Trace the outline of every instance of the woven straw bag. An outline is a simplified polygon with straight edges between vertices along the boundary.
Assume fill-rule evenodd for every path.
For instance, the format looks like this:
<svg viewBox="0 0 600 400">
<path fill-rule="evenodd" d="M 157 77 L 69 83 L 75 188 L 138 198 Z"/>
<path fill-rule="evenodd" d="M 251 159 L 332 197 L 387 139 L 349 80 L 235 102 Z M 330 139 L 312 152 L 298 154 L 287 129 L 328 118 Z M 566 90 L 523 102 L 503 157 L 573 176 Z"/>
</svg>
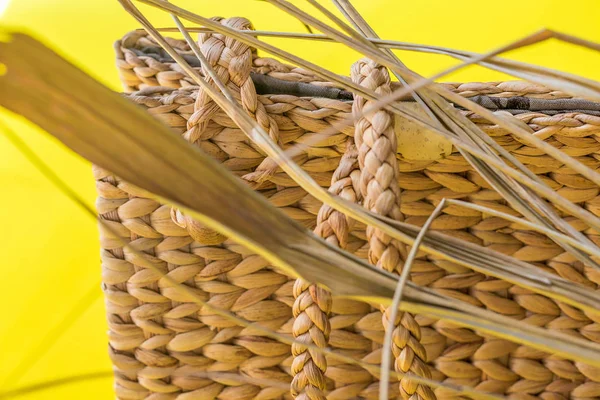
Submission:
<svg viewBox="0 0 600 400">
<path fill-rule="evenodd" d="M 102 264 L 110 334 L 110 352 L 115 368 L 116 392 L 119 399 L 270 399 L 281 398 L 377 399 L 379 378 L 363 368 L 315 353 L 301 346 L 282 344 L 189 302 L 160 277 L 136 264 L 136 256 L 127 252 L 113 236 L 102 234 Z M 519 217 L 453 147 L 439 140 L 434 151 L 412 151 L 395 132 L 410 129 L 410 125 L 382 111 L 324 139 L 314 136 L 369 103 L 360 97 L 348 101 L 347 94 L 303 70 L 255 55 L 253 49 L 220 34 L 200 34 L 201 50 L 242 105 L 283 148 L 305 145 L 295 159 L 322 187 L 386 216 L 421 226 L 442 198 L 462 199 Z M 375 304 L 335 298 L 322 288 L 289 278 L 255 254 L 166 206 L 144 197 L 143 192 L 96 167 L 99 213 L 113 228 L 176 281 L 188 286 L 212 305 L 295 338 L 376 365 L 380 364 L 386 312 Z M 283 172 L 265 176 L 257 173 L 266 163 L 264 154 L 236 126 L 147 35 L 135 31 L 116 44 L 118 68 L 129 98 L 229 168 L 291 217 L 330 242 L 389 271 L 399 272 L 407 249 L 380 232 L 353 221 L 310 196 Z M 520 399 L 590 399 L 600 397 L 600 370 L 427 317 L 405 313 L 397 319 L 393 343 L 396 370 Z M 600 318 L 519 287 L 422 253 L 411 270 L 411 280 L 451 297 L 548 329 L 557 330 L 600 343 Z M 497 111 L 592 168 L 600 167 L 600 118 L 598 110 L 511 110 L 511 99 L 526 97 L 528 105 L 568 104 L 569 95 L 523 82 L 492 83 L 448 84 L 456 92 L 508 110 Z M 600 276 L 544 236 L 506 220 L 469 209 L 450 206 L 434 221 L 432 229 L 507 254 L 582 285 L 596 289 Z M 464 114 L 561 195 L 600 216 L 600 189 L 559 162 L 466 110 Z M 361 60 L 352 67 L 352 80 L 382 94 L 392 88 L 387 70 L 368 60 Z M 400 384 L 392 378 L 390 396 L 428 400 L 457 398 L 456 394 L 403 379 Z M 283 93 L 258 95 L 262 75 L 278 80 L 280 88 L 293 88 L 280 82 L 304 82 L 292 89 L 320 95 L 311 97 Z M 600 240 L 582 220 L 560 214 L 597 244 Z M 239 17 L 220 21 L 237 29 L 250 29 L 249 22 Z M 183 41 L 171 40 L 171 44 L 185 56 L 193 54 Z"/>
</svg>

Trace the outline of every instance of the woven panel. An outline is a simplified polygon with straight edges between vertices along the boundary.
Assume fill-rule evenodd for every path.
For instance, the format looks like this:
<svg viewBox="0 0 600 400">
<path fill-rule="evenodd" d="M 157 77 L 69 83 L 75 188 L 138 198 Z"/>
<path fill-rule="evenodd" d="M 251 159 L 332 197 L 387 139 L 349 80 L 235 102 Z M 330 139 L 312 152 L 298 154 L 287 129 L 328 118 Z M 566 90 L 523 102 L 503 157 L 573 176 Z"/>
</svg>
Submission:
<svg viewBox="0 0 600 400">
<path fill-rule="evenodd" d="M 115 365 L 117 396 L 122 399 L 153 398 L 183 399 L 288 398 L 292 359 L 291 348 L 235 324 L 183 299 L 161 278 L 136 265 L 136 257 L 124 251 L 113 237 L 102 234 L 103 270 L 109 317 L 111 354 Z M 293 281 L 236 243 L 228 241 L 215 245 L 200 244 L 191 238 L 188 231 L 173 221 L 170 208 L 143 197 L 142 192 L 97 168 L 99 213 L 127 240 L 174 279 L 194 289 L 210 303 L 285 334 L 292 335 Z M 433 379 L 472 386 L 480 390 L 527 399 L 597 398 L 600 394 L 600 370 L 435 320 L 416 316 Z M 529 323 L 600 342 L 600 318 L 457 265 L 422 254 L 414 264 L 410 278 L 417 284 L 434 288 L 443 294 Z M 351 114 L 352 103 L 333 99 L 296 97 L 289 95 L 265 95 L 257 98 L 276 125 L 283 148 L 310 143 L 296 161 L 321 185 L 327 188 L 355 130 L 351 127 L 315 143 L 313 136 Z M 450 206 L 433 223 L 432 228 L 515 257 L 574 282 L 596 289 L 600 275 L 582 264 L 544 236 L 507 221 L 472 210 Z M 408 223 L 421 226 L 442 198 L 461 199 L 519 216 L 453 148 L 452 154 L 438 161 L 398 161 L 401 211 Z M 119 67 L 129 90 L 146 87 L 128 97 L 182 135 L 194 128 L 197 117 L 194 106 L 199 92 L 174 65 L 131 52 L 127 46 L 152 45 L 144 35 L 118 43 Z M 544 140 L 594 169 L 600 167 L 600 117 L 576 112 L 548 115 L 534 111 L 513 115 L 499 111 Z M 599 188 L 539 150 L 525 145 L 506 131 L 469 112 L 463 113 L 561 195 L 600 216 Z M 334 299 L 329 318 L 331 329 L 328 345 L 334 350 L 376 365 L 380 362 L 384 328 L 380 308 L 354 301 Z M 252 172 L 265 158 L 222 111 L 216 111 L 194 143 L 241 177 Z M 314 230 L 321 205 L 281 171 L 255 188 L 276 206 L 308 228 Z M 326 394 L 329 399 L 377 398 L 378 379 L 362 368 L 327 359 Z M 567 98 L 564 94 L 519 82 L 451 85 L 462 95 L 526 96 L 542 98 Z M 280 79 L 311 81 L 308 73 L 267 59 L 253 58 L 254 71 L 276 75 Z M 354 223 L 345 249 L 367 259 L 366 227 Z M 583 222 L 557 210 L 562 217 L 597 244 L 600 238 Z M 255 379 L 251 381 L 202 375 L 207 372 L 232 373 Z M 150 87 L 167 81 L 171 87 L 190 86 L 179 90 Z M 435 392 L 438 399 L 456 398 L 440 388 Z M 397 382 L 390 383 L 390 394 L 399 395 Z M 262 378 L 280 385 L 260 383 Z M 358 189 L 359 181 L 348 182 Z"/>
</svg>

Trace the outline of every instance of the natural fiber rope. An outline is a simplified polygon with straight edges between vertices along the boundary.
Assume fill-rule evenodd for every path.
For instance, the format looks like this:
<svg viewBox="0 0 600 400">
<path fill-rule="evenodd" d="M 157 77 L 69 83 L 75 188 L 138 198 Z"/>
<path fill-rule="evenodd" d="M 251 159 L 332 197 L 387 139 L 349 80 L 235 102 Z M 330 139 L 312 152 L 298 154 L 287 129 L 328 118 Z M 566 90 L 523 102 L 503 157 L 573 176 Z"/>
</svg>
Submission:
<svg viewBox="0 0 600 400">
<path fill-rule="evenodd" d="M 259 101 L 255 86 L 250 76 L 250 72 L 252 68 L 253 49 L 242 43 L 216 33 L 201 33 L 199 37 L 200 50 L 221 81 L 230 91 L 243 107 L 265 130 L 273 141 L 279 144 L 279 132 L 277 124 L 267 113 L 263 104 Z M 222 110 L 205 91 L 199 90 L 195 102 L 194 113 L 187 122 L 188 129 L 184 135 L 187 140 L 193 143 L 207 139 L 209 122 Z M 187 229 L 191 236 L 200 243 L 208 245 L 218 245 L 227 239 L 218 233 L 181 214 L 178 210 L 172 210 L 172 220 L 183 228 Z M 245 177 L 249 181 L 262 181 L 265 175 L 264 171 L 274 171 L 273 160 L 265 159 L 258 165 L 254 171 Z M 224 25 L 237 29 L 252 29 L 252 25 L 246 18 L 214 18 Z M 202 72 L 211 84 L 216 85 L 203 65 Z M 254 149 L 257 153 L 262 154 L 262 150 L 249 140 L 248 145 Z"/>
<path fill-rule="evenodd" d="M 259 101 L 255 86 L 250 76 L 252 67 L 253 51 L 250 47 L 240 42 L 216 33 L 201 33 L 199 37 L 200 50 L 221 80 L 239 101 L 244 109 L 250 114 L 269 135 L 274 142 L 280 143 L 278 125 L 267 113 L 263 104 Z M 195 142 L 200 139 L 209 121 L 221 110 L 208 94 L 201 90 L 197 96 L 194 117 L 189 119 L 188 124 L 190 128 L 186 134 L 186 139 Z M 253 29 L 251 23 L 246 18 L 215 18 L 222 24 L 235 29 Z M 272 160 L 266 159 L 255 170 L 245 178 L 250 181 L 261 181 L 265 170 L 270 171 L 274 168 Z M 250 140 L 248 144 L 256 151 L 262 154 L 262 150 Z M 204 76 L 208 76 L 208 72 L 204 71 Z M 215 85 L 210 77 L 208 81 Z"/>
<path fill-rule="evenodd" d="M 330 331 L 328 316 L 331 310 L 331 294 L 325 289 L 301 279 L 296 279 L 293 290 L 294 298 L 293 313 L 294 317 L 293 332 L 294 338 L 308 344 L 314 344 L 322 348 L 327 348 Z M 292 354 L 294 358 L 291 369 L 293 377 L 290 387 L 292 396 L 300 400 L 325 400 L 326 381 L 325 374 L 327 363 L 325 355 L 314 352 L 304 346 L 294 343 L 292 347 Z"/>
<path fill-rule="evenodd" d="M 331 310 L 332 301 L 330 292 L 314 284 L 310 284 L 302 279 L 297 279 L 293 288 L 295 300 L 293 307 L 294 320 L 293 334 L 296 339 L 306 343 L 313 343 L 320 347 L 327 347 L 331 328 L 328 317 Z M 313 352 L 301 345 L 292 344 L 292 353 L 295 358 L 292 365 L 293 380 L 291 384 L 291 393 L 297 400 L 325 400 L 326 381 L 325 374 L 327 363 L 323 354 Z M 357 152 L 352 139 L 348 139 L 346 151 L 334 173 L 329 191 L 333 194 L 352 202 L 358 202 L 360 198 L 354 184 L 358 181 L 359 171 L 357 161 Z M 342 213 L 324 204 L 319 211 L 315 233 L 331 244 L 342 248 L 346 248 L 352 225 L 352 221 Z"/>
<path fill-rule="evenodd" d="M 355 130 L 355 139 L 359 153 L 359 164 L 361 169 L 360 190 L 364 197 L 364 207 L 386 217 L 402 221 L 403 217 L 400 208 L 400 188 L 397 181 L 398 171 L 396 156 L 397 141 L 393 121 L 393 115 L 383 109 L 356 121 Z M 421 335 L 420 328 L 413 316 L 408 313 L 399 313 L 393 334 L 392 351 L 396 360 L 395 367 L 397 371 L 409 372 L 431 379 L 431 374 L 425 361 L 427 356 L 425 349 L 420 343 Z M 406 246 L 373 227 L 367 227 L 367 237 L 369 241 L 369 262 L 390 272 L 399 272 L 407 255 Z M 353 81 L 374 91 L 383 96 L 391 93 L 389 74 L 385 68 L 367 59 L 362 59 L 353 65 L 352 70 Z M 435 400 L 435 395 L 429 387 L 417 384 L 407 379 L 400 379 L 400 392 L 403 398 L 412 399 Z M 362 113 L 363 108 L 368 107 L 368 100 L 356 95 L 353 107 L 354 114 Z M 388 327 L 391 309 L 383 309 L 383 327 Z"/>
</svg>

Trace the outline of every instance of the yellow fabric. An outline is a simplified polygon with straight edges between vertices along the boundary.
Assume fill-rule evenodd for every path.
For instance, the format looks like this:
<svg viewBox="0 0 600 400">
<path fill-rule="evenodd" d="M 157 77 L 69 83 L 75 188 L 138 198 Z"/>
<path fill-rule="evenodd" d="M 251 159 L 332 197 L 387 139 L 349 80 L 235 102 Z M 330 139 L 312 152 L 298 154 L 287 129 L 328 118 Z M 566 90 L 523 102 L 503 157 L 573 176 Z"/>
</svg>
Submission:
<svg viewBox="0 0 600 400">
<path fill-rule="evenodd" d="M 100 272 L 96 223 L 47 182 L 4 137 L 0 134 L 0 241 L 2 254 L 0 296 L 2 311 L 0 322 L 0 391 L 10 387 L 94 372 L 111 371 L 106 349 L 106 326 L 99 284 Z M 544 27 L 560 30 L 600 43 L 600 31 L 597 26 L 600 15 L 597 0 L 547 0 L 543 2 L 516 0 L 504 0 L 500 2 L 429 0 L 407 2 L 395 0 L 354 0 L 357 7 L 384 38 L 431 44 L 483 52 L 500 46 Z M 120 7 L 117 0 L 12 0 L 0 21 L 3 26 L 22 27 L 51 46 L 104 83 L 118 91 L 119 85 L 111 43 L 138 26 Z M 94 203 L 95 193 L 89 164 L 66 150 L 38 129 L 0 110 L 0 117 L 19 133 L 90 204 Z M 177 4 L 207 16 L 247 16 L 258 29 L 302 32 L 304 28 L 300 23 L 264 2 L 243 0 L 180 0 Z M 583 75 L 600 81 L 600 53 L 553 41 L 509 54 L 513 58 Z M 338 45 L 270 39 L 271 43 L 291 49 L 298 55 L 347 75 L 358 55 Z M 97 296 L 90 308 L 40 357 L 19 382 L 2 383 L 24 357 L 30 357 L 38 345 L 93 287 Z M 27 399 L 80 399 L 82 394 L 89 400 L 113 398 L 111 378 L 104 378 L 34 393 L 20 398 Z M 444 57 L 401 52 L 402 60 L 427 77 L 457 62 Z M 475 66 L 447 78 L 454 81 L 504 80 L 505 76 Z M 168 15 L 150 12 L 151 20 L 161 26 L 173 26 Z"/>
</svg>

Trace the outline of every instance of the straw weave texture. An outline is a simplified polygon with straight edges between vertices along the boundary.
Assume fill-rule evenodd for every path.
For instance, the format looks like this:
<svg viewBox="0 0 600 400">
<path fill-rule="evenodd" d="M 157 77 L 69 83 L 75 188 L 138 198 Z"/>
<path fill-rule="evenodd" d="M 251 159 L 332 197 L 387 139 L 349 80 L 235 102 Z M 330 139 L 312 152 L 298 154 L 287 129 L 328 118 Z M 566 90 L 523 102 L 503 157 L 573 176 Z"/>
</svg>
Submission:
<svg viewBox="0 0 600 400">
<path fill-rule="evenodd" d="M 164 279 L 137 265 L 136 255 L 127 253 L 113 237 L 102 231 L 102 265 L 110 333 L 110 353 L 115 366 L 116 392 L 119 399 L 265 399 L 290 398 L 289 385 L 305 395 L 307 385 L 315 387 L 315 399 L 324 394 L 330 399 L 377 398 L 379 380 L 365 369 L 294 349 L 234 323 L 182 298 Z M 333 350 L 375 365 L 380 364 L 384 330 L 379 306 L 335 298 L 330 306 L 326 295 L 305 282 L 296 282 L 241 246 L 194 223 L 180 213 L 145 197 L 143 192 L 97 167 L 98 213 L 127 241 L 176 281 L 188 286 L 210 303 L 297 339 L 309 332 L 314 344 L 326 339 Z M 600 397 L 600 370 L 417 314 L 409 330 L 419 341 L 427 356 L 421 357 L 433 379 L 461 384 L 519 399 L 591 399 Z M 176 64 L 140 54 L 140 50 L 157 46 L 145 34 L 135 32 L 116 44 L 118 68 L 130 99 L 242 177 L 255 172 L 265 158 L 223 111 L 213 106 Z M 344 197 L 370 207 L 369 192 L 364 190 L 366 168 L 360 167 L 361 147 L 352 126 L 315 143 L 314 136 L 352 113 L 353 102 L 322 98 L 301 98 L 289 95 L 257 95 L 249 89 L 248 76 L 233 78 L 230 49 L 236 45 L 228 40 L 215 64 L 230 74 L 233 94 L 284 148 L 307 143 L 306 150 L 294 158 L 319 184 Z M 591 314 L 449 262 L 420 253 L 411 270 L 411 281 L 458 299 L 532 324 L 600 343 L 600 314 Z M 442 198 L 460 199 L 519 216 L 453 148 L 452 154 L 436 161 L 389 160 L 389 165 L 397 164 L 391 191 L 401 199 L 392 201 L 394 216 L 421 227 Z M 600 276 L 544 236 L 516 224 L 472 210 L 450 206 L 434 221 L 432 229 L 502 252 L 584 286 L 597 290 Z M 373 239 L 379 235 L 315 200 L 280 170 L 263 182 L 250 184 L 286 214 L 325 239 L 377 264 Z M 600 216 L 600 188 L 574 171 L 473 113 L 462 112 L 560 195 Z M 576 111 L 553 115 L 535 111 L 513 115 L 497 110 L 543 140 L 594 169 L 600 168 L 600 117 Z M 464 97 L 483 95 L 502 97 L 523 96 L 546 99 L 569 98 L 565 94 L 523 82 L 447 84 Z M 246 49 L 244 69 L 286 80 L 328 85 L 306 71 L 261 57 Z M 600 237 L 583 222 L 559 210 L 559 215 L 598 245 Z M 206 371 L 233 373 L 250 380 L 202 376 Z M 437 388 L 436 399 L 457 398 L 453 394 Z M 393 396 L 407 395 L 392 381 L 389 392 Z M 184 42 L 171 41 L 184 54 L 191 54 Z M 314 375 L 300 377 L 310 368 Z M 260 380 L 280 382 L 273 386 Z"/>
</svg>

